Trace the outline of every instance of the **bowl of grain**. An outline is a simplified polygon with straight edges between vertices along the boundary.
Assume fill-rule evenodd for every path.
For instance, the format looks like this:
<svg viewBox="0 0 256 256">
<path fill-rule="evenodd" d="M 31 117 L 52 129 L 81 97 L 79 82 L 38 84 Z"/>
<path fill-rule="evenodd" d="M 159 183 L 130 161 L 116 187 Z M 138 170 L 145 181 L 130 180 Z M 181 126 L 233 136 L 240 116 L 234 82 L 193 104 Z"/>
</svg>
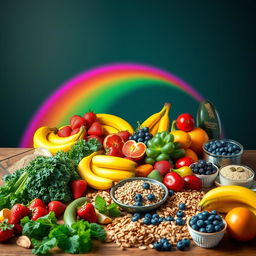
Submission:
<svg viewBox="0 0 256 256">
<path fill-rule="evenodd" d="M 138 177 L 134 177 L 136 178 L 131 178 L 120 181 L 116 185 L 112 187 L 110 191 L 110 195 L 112 199 L 117 205 L 123 209 L 128 212 L 148 212 L 152 211 L 156 209 L 166 201 L 168 197 L 168 190 L 166 186 L 162 183 L 158 181 L 148 178 Z"/>
<path fill-rule="evenodd" d="M 225 166 L 220 169 L 219 176 L 220 184 L 223 185 L 234 185 L 243 186 L 248 188 L 252 187 L 255 174 L 253 170 L 249 167 L 248 166 L 236 165 L 228 165 L 226 166 Z"/>
</svg>

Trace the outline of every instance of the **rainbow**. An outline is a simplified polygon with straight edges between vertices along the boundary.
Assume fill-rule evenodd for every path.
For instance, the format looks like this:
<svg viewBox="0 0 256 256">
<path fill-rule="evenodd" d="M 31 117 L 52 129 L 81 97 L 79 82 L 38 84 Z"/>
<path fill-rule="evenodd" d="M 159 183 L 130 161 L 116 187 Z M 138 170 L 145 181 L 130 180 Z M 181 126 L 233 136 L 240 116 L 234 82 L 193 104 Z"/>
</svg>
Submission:
<svg viewBox="0 0 256 256">
<path fill-rule="evenodd" d="M 114 101 L 127 93 L 139 88 L 159 85 L 164 86 L 173 87 L 189 95 L 197 101 L 201 101 L 203 98 L 198 92 L 185 82 L 171 73 L 162 70 L 151 66 L 129 63 L 119 63 L 108 65 L 95 68 L 80 74 L 63 84 L 46 99 L 34 115 L 25 130 L 20 143 L 20 147 L 31 147 L 33 135 L 36 129 L 41 126 L 59 126 L 67 124 L 70 117 L 75 114 L 82 114 L 87 111 L 93 106 L 94 111 L 99 112 L 104 112 Z"/>
</svg>

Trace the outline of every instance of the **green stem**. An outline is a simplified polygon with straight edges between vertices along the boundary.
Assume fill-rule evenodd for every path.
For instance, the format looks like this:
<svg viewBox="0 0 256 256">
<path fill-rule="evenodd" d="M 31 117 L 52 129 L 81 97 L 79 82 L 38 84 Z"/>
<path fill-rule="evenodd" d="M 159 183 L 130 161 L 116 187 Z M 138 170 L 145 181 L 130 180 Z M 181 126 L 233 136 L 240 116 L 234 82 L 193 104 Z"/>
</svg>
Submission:
<svg viewBox="0 0 256 256">
<path fill-rule="evenodd" d="M 176 121 L 175 119 L 172 123 L 171 128 L 171 132 L 176 130 L 175 127 Z"/>
<path fill-rule="evenodd" d="M 27 182 L 28 174 L 27 172 L 24 172 L 20 177 L 17 182 L 16 182 L 14 186 L 15 186 L 15 190 L 14 190 L 15 192 L 13 193 L 17 194 L 22 191 L 26 182 Z"/>
</svg>

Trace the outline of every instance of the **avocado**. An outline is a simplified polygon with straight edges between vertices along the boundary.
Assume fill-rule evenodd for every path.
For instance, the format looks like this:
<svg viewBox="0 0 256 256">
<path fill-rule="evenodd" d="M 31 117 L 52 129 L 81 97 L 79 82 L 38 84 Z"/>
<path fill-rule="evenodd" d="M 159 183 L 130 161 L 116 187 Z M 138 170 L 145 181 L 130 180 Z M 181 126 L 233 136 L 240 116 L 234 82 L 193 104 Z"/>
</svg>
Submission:
<svg viewBox="0 0 256 256">
<path fill-rule="evenodd" d="M 159 181 L 160 182 L 164 181 L 163 180 L 163 177 L 158 170 L 152 170 L 148 176 L 146 177 L 149 178 Z"/>
</svg>

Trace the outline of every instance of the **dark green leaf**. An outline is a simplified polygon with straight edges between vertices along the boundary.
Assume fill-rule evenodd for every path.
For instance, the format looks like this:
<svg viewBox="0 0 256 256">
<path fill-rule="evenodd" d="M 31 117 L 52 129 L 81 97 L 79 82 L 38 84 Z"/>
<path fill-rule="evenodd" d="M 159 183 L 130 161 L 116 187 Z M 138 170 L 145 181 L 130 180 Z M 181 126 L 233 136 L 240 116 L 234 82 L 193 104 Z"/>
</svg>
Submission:
<svg viewBox="0 0 256 256">
<path fill-rule="evenodd" d="M 107 206 L 106 202 L 104 198 L 98 195 L 97 195 L 95 199 L 95 208 L 101 213 L 105 214 L 107 211 Z"/>
<path fill-rule="evenodd" d="M 108 216 L 112 217 L 116 217 L 120 216 L 121 212 L 118 207 L 116 203 L 111 203 L 107 208 L 108 212 Z"/>
<path fill-rule="evenodd" d="M 98 240 L 103 241 L 106 239 L 106 233 L 103 227 L 95 223 L 92 223 L 90 224 L 91 228 L 90 226 L 91 230 L 91 237 Z"/>
<path fill-rule="evenodd" d="M 45 237 L 42 241 L 39 241 L 35 239 L 32 239 L 32 243 L 34 247 L 32 251 L 32 253 L 38 255 L 43 254 L 47 254 L 52 248 L 56 247 L 57 243 L 57 242 L 56 238 L 49 238 Z"/>
</svg>

